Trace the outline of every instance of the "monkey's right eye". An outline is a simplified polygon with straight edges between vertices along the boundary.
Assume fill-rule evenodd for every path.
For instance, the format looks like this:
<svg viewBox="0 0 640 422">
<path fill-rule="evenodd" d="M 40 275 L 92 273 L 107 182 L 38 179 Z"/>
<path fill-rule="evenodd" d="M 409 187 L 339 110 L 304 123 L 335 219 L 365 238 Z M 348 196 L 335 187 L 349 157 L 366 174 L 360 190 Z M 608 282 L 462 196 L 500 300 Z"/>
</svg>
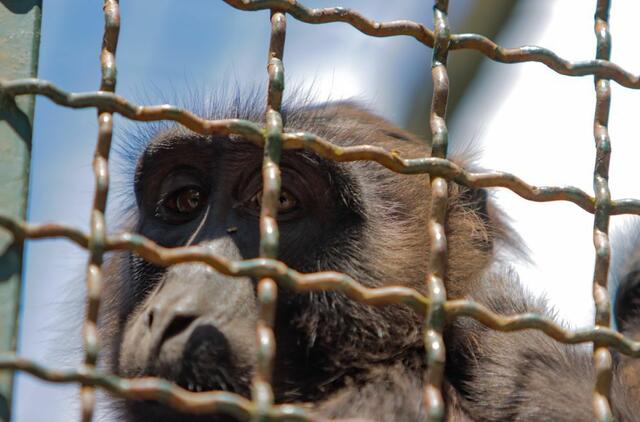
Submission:
<svg viewBox="0 0 640 422">
<path fill-rule="evenodd" d="M 196 217 L 201 209 L 205 201 L 205 195 L 199 186 L 185 186 L 171 192 L 161 199 L 156 212 L 157 216 L 170 223 L 179 224 L 190 220 Z"/>
</svg>

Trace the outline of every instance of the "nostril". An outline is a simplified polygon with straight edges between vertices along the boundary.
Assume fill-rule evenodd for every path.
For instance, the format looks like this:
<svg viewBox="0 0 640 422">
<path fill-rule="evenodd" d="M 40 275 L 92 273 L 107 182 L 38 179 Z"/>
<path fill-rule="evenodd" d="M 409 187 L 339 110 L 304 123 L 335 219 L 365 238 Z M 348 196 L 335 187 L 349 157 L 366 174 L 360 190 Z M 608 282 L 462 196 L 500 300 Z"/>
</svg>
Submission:
<svg viewBox="0 0 640 422">
<path fill-rule="evenodd" d="M 151 329 L 153 324 L 154 318 L 154 311 L 149 311 L 147 316 L 147 320 L 148 328 Z"/>
<path fill-rule="evenodd" d="M 197 318 L 197 316 L 191 315 L 176 315 L 171 321 L 166 328 L 159 343 L 160 346 L 165 343 L 169 339 L 173 337 L 178 335 L 189 328 L 189 327 Z"/>
</svg>

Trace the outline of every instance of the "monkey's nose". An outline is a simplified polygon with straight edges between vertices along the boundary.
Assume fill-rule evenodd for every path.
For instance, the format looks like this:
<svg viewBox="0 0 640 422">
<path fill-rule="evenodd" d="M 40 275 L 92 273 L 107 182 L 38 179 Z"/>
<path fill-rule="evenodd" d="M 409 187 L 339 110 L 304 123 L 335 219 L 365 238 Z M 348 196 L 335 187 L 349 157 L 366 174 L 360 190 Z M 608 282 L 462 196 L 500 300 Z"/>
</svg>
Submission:
<svg viewBox="0 0 640 422">
<path fill-rule="evenodd" d="M 225 335 L 216 327 L 208 322 L 199 315 L 192 313 L 164 309 L 160 307 L 153 307 L 147 315 L 147 322 L 152 341 L 152 356 L 156 356 L 160 364 L 169 365 L 177 364 L 183 361 L 186 355 L 195 354 L 220 363 L 228 358 L 230 347 Z"/>
<path fill-rule="evenodd" d="M 169 358 L 176 358 L 180 356 L 183 348 L 191 332 L 197 324 L 198 315 L 190 313 L 178 312 L 155 307 L 149 310 L 147 317 L 147 325 L 149 330 L 156 355 L 169 353 Z"/>
</svg>

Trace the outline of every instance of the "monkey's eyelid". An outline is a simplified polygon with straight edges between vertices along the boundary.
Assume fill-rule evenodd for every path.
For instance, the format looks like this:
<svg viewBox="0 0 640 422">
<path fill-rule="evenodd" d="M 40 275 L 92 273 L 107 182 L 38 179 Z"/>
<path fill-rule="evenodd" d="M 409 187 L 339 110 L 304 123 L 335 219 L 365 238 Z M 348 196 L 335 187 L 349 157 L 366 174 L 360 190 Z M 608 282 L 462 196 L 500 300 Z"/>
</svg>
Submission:
<svg viewBox="0 0 640 422">
<path fill-rule="evenodd" d="M 283 213 L 295 211 L 295 210 L 300 208 L 300 201 L 294 194 L 287 190 L 281 190 L 279 200 L 281 206 L 284 199 L 289 201 L 293 204 L 286 209 L 279 207 L 278 212 Z M 257 208 L 261 208 L 262 204 L 262 198 L 263 192 L 261 188 L 254 194 L 250 197 L 248 203 L 253 203 L 257 205 Z"/>
</svg>

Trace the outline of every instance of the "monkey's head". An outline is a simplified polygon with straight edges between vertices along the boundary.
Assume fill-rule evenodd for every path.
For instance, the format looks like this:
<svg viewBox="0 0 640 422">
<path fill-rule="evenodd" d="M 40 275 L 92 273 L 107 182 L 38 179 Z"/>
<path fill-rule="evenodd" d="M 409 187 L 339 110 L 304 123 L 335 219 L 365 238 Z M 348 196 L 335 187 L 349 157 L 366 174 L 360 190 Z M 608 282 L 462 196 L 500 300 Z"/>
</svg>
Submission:
<svg viewBox="0 0 640 422">
<path fill-rule="evenodd" d="M 133 254 L 122 254 L 112 259 L 102 321 L 104 334 L 110 341 L 110 363 L 121 376 L 162 376 L 192 391 L 221 389 L 248 395 L 256 357 L 256 279 L 225 277 L 203 264 L 189 263 L 160 268 Z M 344 272 L 366 286 L 405 285 L 424 292 L 429 250 L 430 183 L 427 175 L 400 175 L 372 162 L 335 163 L 303 150 L 284 150 L 280 164 L 282 183 L 278 214 L 279 240 L 278 259 L 302 273 L 329 270 Z M 154 134 L 138 159 L 134 178 L 135 208 L 131 229 L 164 246 L 200 245 L 231 261 L 258 257 L 263 154 L 260 148 L 238 137 L 205 137 L 174 126 Z M 277 346 L 273 385 L 277 401 L 316 401 L 327 397 L 349 377 L 379 362 L 399 362 L 420 367 L 423 363 L 422 316 L 401 305 L 374 307 L 356 303 L 342 294 L 329 291 L 301 293 L 280 288 L 275 327 Z M 495 239 L 502 231 L 500 222 L 490 218 L 486 192 L 450 184 L 447 226 L 448 260 L 447 288 L 450 296 L 456 297 L 460 286 L 479 276 L 491 261 Z M 340 146 L 370 144 L 397 151 L 407 158 L 429 155 L 428 143 L 351 104 L 330 104 L 287 111 L 285 115 L 285 131 L 311 131 Z M 126 412 L 131 420 L 182 420 L 180 416 L 152 402 L 126 402 Z M 261 122 L 263 117 L 255 110 L 241 110 L 233 116 Z"/>
</svg>

